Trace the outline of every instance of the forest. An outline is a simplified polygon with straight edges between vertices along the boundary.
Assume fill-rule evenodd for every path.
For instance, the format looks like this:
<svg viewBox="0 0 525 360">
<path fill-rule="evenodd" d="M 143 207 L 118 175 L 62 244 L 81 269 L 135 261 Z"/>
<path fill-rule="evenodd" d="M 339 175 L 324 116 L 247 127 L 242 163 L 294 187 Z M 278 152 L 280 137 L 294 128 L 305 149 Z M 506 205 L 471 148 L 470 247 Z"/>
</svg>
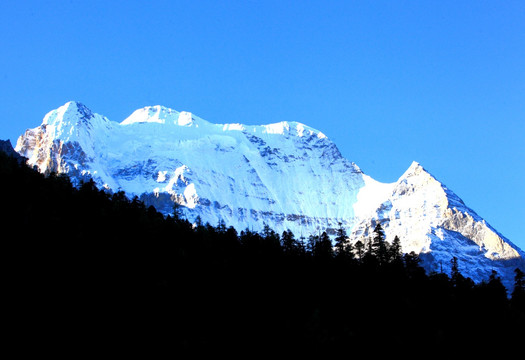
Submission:
<svg viewBox="0 0 525 360">
<path fill-rule="evenodd" d="M 508 292 L 495 272 L 486 282 L 476 283 L 457 272 L 457 259 L 453 259 L 452 273 L 426 273 L 417 254 L 404 254 L 398 240 L 386 242 L 380 225 L 375 228 L 369 242 L 348 244 L 345 229 L 339 228 L 334 242 L 324 233 L 298 238 L 291 232 L 277 233 L 267 226 L 261 233 L 246 229 L 240 232 L 225 224 L 193 224 L 182 218 L 176 206 L 171 216 L 163 216 L 152 207 L 147 207 L 136 198 L 128 199 L 123 192 L 111 193 L 98 189 L 91 180 L 76 188 L 64 175 L 42 174 L 0 151 L 0 186 L 2 206 L 2 243 L 4 263 L 4 313 L 7 342 L 18 345 L 21 355 L 27 347 L 78 354 L 109 346 L 118 354 L 143 347 L 150 349 L 167 349 L 173 356 L 185 351 L 200 352 L 207 351 L 263 353 L 286 350 L 297 354 L 338 350 L 351 354 L 359 349 L 373 354 L 451 349 L 458 346 L 515 348 L 525 337 L 525 280 L 523 272 L 516 268 L 515 288 Z"/>
</svg>

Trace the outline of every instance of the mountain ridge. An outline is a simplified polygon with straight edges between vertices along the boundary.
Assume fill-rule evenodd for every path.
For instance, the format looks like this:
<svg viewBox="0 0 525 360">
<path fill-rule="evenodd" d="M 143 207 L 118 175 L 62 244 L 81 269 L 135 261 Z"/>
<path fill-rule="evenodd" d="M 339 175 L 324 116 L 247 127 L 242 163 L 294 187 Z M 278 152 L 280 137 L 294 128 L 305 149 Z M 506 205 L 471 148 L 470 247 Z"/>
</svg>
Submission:
<svg viewBox="0 0 525 360">
<path fill-rule="evenodd" d="M 239 123 L 214 124 L 185 111 L 181 112 L 158 105 L 141 108 L 119 123 L 93 112 L 79 102 L 69 102 L 45 115 L 41 126 L 27 131 L 18 139 L 16 151 L 29 159 L 28 163 L 43 172 L 67 173 L 77 182 L 93 178 L 98 186 L 113 191 L 123 191 L 130 197 L 136 196 L 166 214 L 173 211 L 173 201 L 183 206 L 184 215 L 192 222 L 197 218 L 215 225 L 221 220 L 240 230 L 249 227 L 259 231 L 267 224 L 279 232 L 289 229 L 303 237 L 323 231 L 333 234 L 338 226 L 347 228 L 352 241 L 365 240 L 376 222 L 382 223 L 389 241 L 396 235 L 401 238 L 403 250 L 423 254 L 428 271 L 449 270 L 451 257 L 460 258 L 463 272 L 477 281 L 487 278 L 495 267 L 509 285 L 515 265 L 524 267 L 524 252 L 506 239 L 474 212 L 455 194 L 415 161 L 395 183 L 381 183 L 364 174 L 356 164 L 343 157 L 335 144 L 321 132 L 301 123 L 284 121 L 263 125 L 243 125 Z"/>
</svg>

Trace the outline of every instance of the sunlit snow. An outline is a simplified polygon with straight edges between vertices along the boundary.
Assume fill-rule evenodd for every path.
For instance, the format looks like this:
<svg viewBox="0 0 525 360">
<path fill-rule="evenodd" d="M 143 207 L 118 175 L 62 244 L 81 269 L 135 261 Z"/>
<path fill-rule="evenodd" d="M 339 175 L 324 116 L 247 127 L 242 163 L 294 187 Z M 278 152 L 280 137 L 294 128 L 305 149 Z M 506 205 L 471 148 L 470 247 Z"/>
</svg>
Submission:
<svg viewBox="0 0 525 360">
<path fill-rule="evenodd" d="M 460 257 L 467 273 L 479 280 L 494 267 L 511 277 L 516 264 L 523 264 L 524 253 L 490 226 L 448 189 L 415 161 L 395 183 L 380 183 L 362 172 L 359 167 L 342 156 L 336 146 L 320 131 L 294 121 L 273 122 L 267 125 L 245 125 L 238 123 L 213 124 L 188 112 L 180 112 L 158 105 L 138 109 L 120 123 L 111 121 L 76 102 L 69 102 L 45 115 L 41 126 L 27 131 L 18 140 L 16 150 L 41 171 L 67 172 L 75 182 L 92 177 L 99 186 L 114 191 L 125 191 L 129 197 L 137 196 L 166 214 L 172 212 L 174 200 L 184 206 L 186 217 L 192 221 L 198 216 L 205 222 L 215 225 L 222 221 L 240 230 L 247 228 L 260 231 L 266 223 L 279 233 L 290 228 L 299 238 L 327 230 L 331 235 L 341 224 L 353 241 L 369 239 L 375 222 L 382 223 L 389 242 L 398 235 L 405 252 L 414 251 L 425 255 L 426 268 L 436 270 L 449 263 L 452 256 Z"/>
</svg>

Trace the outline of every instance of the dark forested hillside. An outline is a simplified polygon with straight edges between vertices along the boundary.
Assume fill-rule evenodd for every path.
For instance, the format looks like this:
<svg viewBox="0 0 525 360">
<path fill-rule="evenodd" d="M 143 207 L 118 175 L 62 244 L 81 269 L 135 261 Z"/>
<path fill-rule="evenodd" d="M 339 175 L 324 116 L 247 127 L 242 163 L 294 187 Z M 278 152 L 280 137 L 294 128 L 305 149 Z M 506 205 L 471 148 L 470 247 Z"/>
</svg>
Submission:
<svg viewBox="0 0 525 360">
<path fill-rule="evenodd" d="M 263 351 L 272 350 L 311 351 L 340 349 L 351 353 L 357 349 L 392 353 L 418 346 L 441 349 L 484 341 L 506 348 L 523 341 L 525 318 L 524 274 L 516 271 L 516 285 L 512 293 L 507 293 L 496 273 L 486 283 L 476 284 L 458 272 L 425 274 L 416 254 L 403 254 L 398 242 L 385 243 L 381 227 L 377 226 L 369 243 L 351 245 L 346 242 L 345 229 L 340 229 L 333 247 L 325 233 L 301 239 L 289 231 L 279 235 L 267 227 L 261 234 L 246 230 L 239 233 L 227 224 L 190 224 L 175 213 L 167 218 L 135 199 L 127 199 L 123 193 L 109 194 L 96 188 L 90 181 L 75 189 L 66 177 L 53 175 L 44 176 L 0 152 L 0 185 L 2 212 L 5 316 L 10 342 L 18 344 L 21 352 L 32 347 L 69 351 L 74 355 L 111 345 L 117 353 L 149 344 L 152 350 L 162 348 L 177 356 L 182 351 Z"/>
</svg>

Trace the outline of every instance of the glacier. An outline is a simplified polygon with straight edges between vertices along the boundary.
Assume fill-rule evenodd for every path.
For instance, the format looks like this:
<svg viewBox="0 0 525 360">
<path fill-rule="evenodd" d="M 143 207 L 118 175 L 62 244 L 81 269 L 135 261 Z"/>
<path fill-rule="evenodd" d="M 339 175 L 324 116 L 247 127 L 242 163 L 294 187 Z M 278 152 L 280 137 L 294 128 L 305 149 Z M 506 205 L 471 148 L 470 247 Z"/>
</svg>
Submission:
<svg viewBox="0 0 525 360">
<path fill-rule="evenodd" d="M 181 112 L 159 105 L 141 108 L 119 123 L 95 113 L 79 102 L 71 101 L 45 115 L 40 126 L 27 130 L 19 137 L 15 150 L 28 159 L 27 163 L 44 173 L 66 173 L 75 185 L 92 178 L 99 187 L 112 192 L 122 191 L 130 198 L 138 198 L 166 215 L 173 212 L 174 203 L 180 204 L 184 216 L 191 222 L 200 221 L 214 225 L 222 221 L 240 231 L 246 229 L 260 232 L 266 224 L 279 233 L 289 229 L 299 238 L 326 231 L 331 236 L 340 225 L 346 229 L 351 241 L 367 241 L 376 223 L 382 224 L 388 242 L 398 235 L 404 252 L 415 251 L 423 260 L 423 264 L 428 271 L 449 271 L 452 257 L 459 258 L 460 272 L 478 282 L 487 279 L 492 270 L 496 270 L 508 288 L 512 286 L 515 267 L 525 270 L 525 253 L 493 228 L 470 208 L 454 193 L 416 162 L 394 183 L 382 183 L 363 173 L 357 165 L 343 157 L 335 144 L 321 132 L 299 122 L 283 121 L 266 125 L 245 125 L 235 122 L 220 124 L 211 123 L 189 112 Z"/>
</svg>

